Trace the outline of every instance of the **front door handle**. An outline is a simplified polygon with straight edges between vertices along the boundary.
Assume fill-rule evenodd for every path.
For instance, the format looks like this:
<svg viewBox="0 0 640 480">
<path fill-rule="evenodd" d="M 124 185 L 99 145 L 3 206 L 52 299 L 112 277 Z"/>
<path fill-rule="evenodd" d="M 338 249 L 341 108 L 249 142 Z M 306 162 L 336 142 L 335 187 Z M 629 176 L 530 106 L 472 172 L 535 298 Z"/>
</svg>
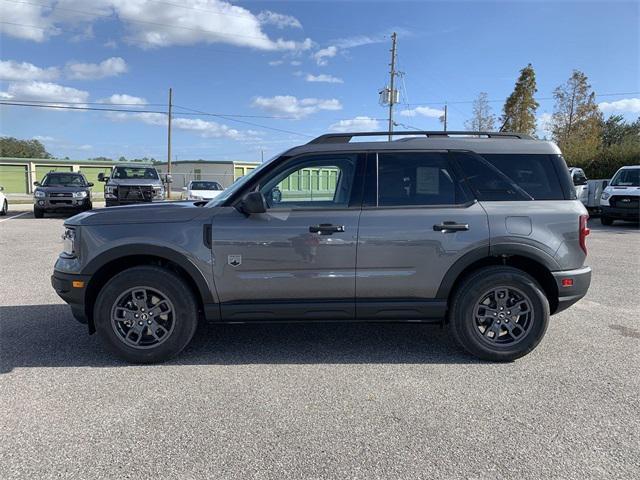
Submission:
<svg viewBox="0 0 640 480">
<path fill-rule="evenodd" d="M 314 233 L 322 235 L 330 235 L 334 233 L 345 232 L 345 225 L 322 224 L 318 224 L 320 225 L 309 226 L 309 233 Z"/>
<path fill-rule="evenodd" d="M 460 231 L 469 231 L 469 225 L 467 224 L 458 223 L 450 221 L 446 221 L 439 224 L 433 225 L 433 231 L 440 231 L 444 233 L 448 233 Z"/>
</svg>

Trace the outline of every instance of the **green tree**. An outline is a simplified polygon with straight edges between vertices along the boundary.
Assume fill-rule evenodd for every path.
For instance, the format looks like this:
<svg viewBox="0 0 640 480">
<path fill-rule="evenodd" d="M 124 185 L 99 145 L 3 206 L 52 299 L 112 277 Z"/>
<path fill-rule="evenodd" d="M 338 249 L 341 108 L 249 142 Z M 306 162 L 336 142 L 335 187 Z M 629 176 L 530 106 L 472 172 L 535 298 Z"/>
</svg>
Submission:
<svg viewBox="0 0 640 480">
<path fill-rule="evenodd" d="M 51 154 L 47 152 L 43 144 L 39 141 L 34 139 L 28 140 L 22 140 L 11 137 L 0 137 L 0 156 L 4 157 L 25 158 L 51 158 Z"/>
<path fill-rule="evenodd" d="M 503 114 L 501 118 L 502 130 L 533 135 L 536 130 L 536 111 L 539 105 L 534 96 L 537 91 L 535 72 L 530 63 L 521 70 L 513 91 L 506 100 L 503 109 Z"/>
<path fill-rule="evenodd" d="M 592 158 L 602 144 L 602 117 L 595 100 L 595 94 L 591 88 L 586 75 L 578 70 L 574 70 L 571 76 L 565 84 L 558 87 L 554 90 L 555 105 L 551 123 L 553 138 L 560 147 L 568 160 L 574 163 L 584 158 Z"/>
<path fill-rule="evenodd" d="M 492 113 L 488 100 L 488 94 L 485 92 L 481 92 L 473 103 L 472 114 L 473 114 L 472 118 L 466 121 L 465 125 L 468 131 L 491 131 L 495 129 L 495 117 Z"/>
<path fill-rule="evenodd" d="M 615 144 L 620 144 L 635 138 L 637 140 L 640 135 L 640 116 L 635 122 L 627 123 L 622 115 L 612 115 L 604 121 L 601 126 L 602 132 L 602 143 L 605 148 Z"/>
</svg>

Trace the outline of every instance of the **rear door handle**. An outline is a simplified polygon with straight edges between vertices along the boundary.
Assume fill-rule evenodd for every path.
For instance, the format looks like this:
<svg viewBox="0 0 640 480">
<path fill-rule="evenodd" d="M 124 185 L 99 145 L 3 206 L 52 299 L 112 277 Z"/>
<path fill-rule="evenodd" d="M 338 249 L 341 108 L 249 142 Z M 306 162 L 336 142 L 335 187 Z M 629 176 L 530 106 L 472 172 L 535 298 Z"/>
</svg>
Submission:
<svg viewBox="0 0 640 480">
<path fill-rule="evenodd" d="M 322 235 L 330 235 L 334 233 L 345 232 L 345 225 L 322 224 L 318 224 L 320 225 L 309 226 L 309 233 L 314 233 Z"/>
<path fill-rule="evenodd" d="M 469 225 L 467 224 L 458 223 L 450 221 L 446 221 L 439 224 L 433 225 L 433 231 L 440 231 L 444 233 L 447 233 L 461 231 L 469 231 Z"/>
</svg>

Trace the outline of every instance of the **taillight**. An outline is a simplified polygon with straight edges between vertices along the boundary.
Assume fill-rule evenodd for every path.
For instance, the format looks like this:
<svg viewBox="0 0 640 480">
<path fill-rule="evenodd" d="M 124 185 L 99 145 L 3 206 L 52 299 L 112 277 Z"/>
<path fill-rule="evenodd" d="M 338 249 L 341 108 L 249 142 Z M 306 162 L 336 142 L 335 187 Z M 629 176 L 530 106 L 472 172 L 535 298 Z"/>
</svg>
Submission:
<svg viewBox="0 0 640 480">
<path fill-rule="evenodd" d="M 586 237 L 590 234 L 590 230 L 587 226 L 587 221 L 590 215 L 580 215 L 579 220 L 579 240 L 580 246 L 587 255 Z"/>
</svg>

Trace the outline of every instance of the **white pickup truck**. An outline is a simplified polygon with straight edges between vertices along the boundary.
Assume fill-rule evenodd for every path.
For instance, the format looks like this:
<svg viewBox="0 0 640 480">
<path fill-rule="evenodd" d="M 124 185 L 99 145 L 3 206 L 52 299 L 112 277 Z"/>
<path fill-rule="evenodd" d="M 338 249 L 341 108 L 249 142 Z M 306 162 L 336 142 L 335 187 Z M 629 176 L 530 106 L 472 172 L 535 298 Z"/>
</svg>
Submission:
<svg viewBox="0 0 640 480">
<path fill-rule="evenodd" d="M 569 170 L 575 188 L 577 199 L 580 200 L 591 214 L 599 213 L 601 208 L 600 201 L 601 196 L 608 183 L 609 180 L 603 179 L 589 180 L 582 168 L 570 167 Z"/>
</svg>

